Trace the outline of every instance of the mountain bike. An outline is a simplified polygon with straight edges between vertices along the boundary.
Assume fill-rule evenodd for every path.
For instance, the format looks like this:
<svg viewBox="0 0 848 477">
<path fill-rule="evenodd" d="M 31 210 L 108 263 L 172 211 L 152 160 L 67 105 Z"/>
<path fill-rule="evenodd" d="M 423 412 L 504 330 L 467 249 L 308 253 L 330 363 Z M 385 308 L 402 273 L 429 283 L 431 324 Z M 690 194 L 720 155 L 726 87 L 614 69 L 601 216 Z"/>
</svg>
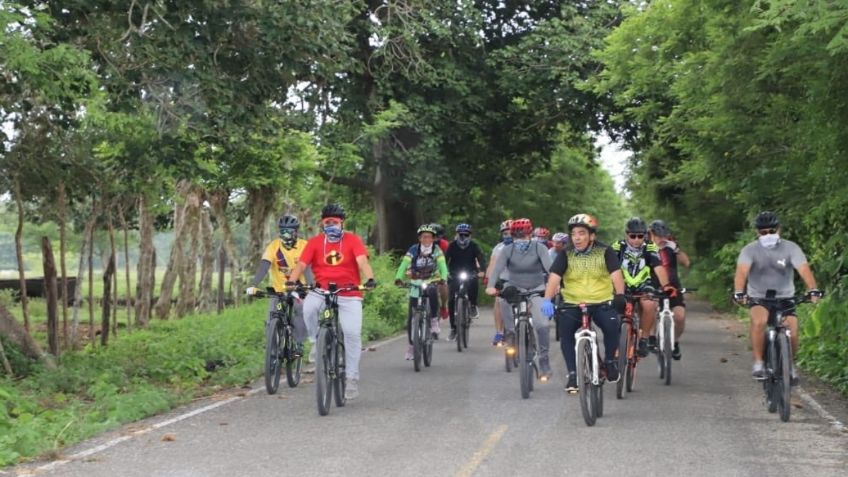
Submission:
<svg viewBox="0 0 848 477">
<path fill-rule="evenodd" d="M 299 287 L 298 290 L 308 290 L 312 293 L 316 293 L 324 298 L 324 307 L 319 314 L 319 331 L 316 343 L 316 360 L 315 367 L 316 395 L 319 415 L 324 416 L 329 413 L 331 400 L 334 396 L 336 407 L 342 407 L 346 404 L 345 393 L 346 382 L 344 337 L 339 321 L 339 311 L 338 298 L 341 293 L 352 291 L 367 291 L 366 287 L 359 285 L 351 285 L 340 288 L 334 283 L 329 283 L 326 290 L 315 286 Z"/>
<path fill-rule="evenodd" d="M 455 316 L 454 321 L 456 332 L 456 339 L 457 351 L 460 352 L 468 347 L 469 333 L 469 329 L 471 324 L 470 303 L 468 293 L 469 274 L 463 270 L 456 277 L 458 287 L 455 293 L 454 304 Z"/>
<path fill-rule="evenodd" d="M 539 369 L 535 361 L 537 350 L 536 336 L 533 326 L 532 315 L 530 309 L 532 297 L 544 295 L 544 290 L 528 291 L 519 291 L 517 287 L 509 286 L 499 293 L 500 297 L 508 302 L 512 307 L 515 324 L 515 341 L 517 345 L 517 360 L 519 372 L 520 389 L 522 398 L 527 399 L 533 389 L 534 379 L 539 373 Z"/>
<path fill-rule="evenodd" d="M 410 290 L 409 298 L 417 298 L 417 304 L 413 310 L 410 326 L 411 337 L 413 346 L 413 363 L 415 372 L 420 372 L 422 361 L 425 367 L 430 367 L 432 361 L 433 347 L 433 334 L 431 326 L 430 309 L 430 298 L 427 291 L 430 287 L 437 286 L 443 281 L 437 279 L 427 280 L 415 280 L 397 285 Z"/>
<path fill-rule="evenodd" d="M 789 422 L 791 407 L 791 379 L 793 362 L 790 335 L 790 330 L 784 326 L 784 312 L 798 304 L 810 302 L 811 297 L 809 293 L 799 297 L 785 298 L 775 298 L 775 290 L 767 290 L 767 298 L 748 298 L 748 304 L 763 306 L 768 310 L 768 316 L 764 354 L 765 368 L 765 377 L 762 381 L 768 410 L 771 414 L 778 411 L 781 421 Z"/>
<path fill-rule="evenodd" d="M 621 319 L 620 336 L 618 356 L 619 368 L 622 376 L 616 384 L 616 397 L 623 400 L 627 393 L 632 391 L 635 380 L 637 363 L 640 359 L 636 348 L 641 337 L 639 314 L 637 310 L 639 301 L 645 295 L 641 293 L 626 294 L 627 301 L 624 314 Z"/>
<path fill-rule="evenodd" d="M 656 352 L 658 359 L 658 368 L 659 378 L 664 380 L 666 385 L 671 385 L 672 367 L 672 360 L 673 344 L 675 336 L 675 328 L 673 312 L 670 303 L 670 297 L 664 292 L 647 286 L 645 289 L 647 296 L 659 302 L 658 318 L 656 322 L 657 340 L 657 347 Z M 694 288 L 681 288 L 677 293 L 681 295 L 698 290 Z"/>
<path fill-rule="evenodd" d="M 581 312 L 582 325 L 575 334 L 576 374 L 582 414 L 587 426 L 592 426 L 596 423 L 596 419 L 603 416 L 603 385 L 606 380 L 606 371 L 603 365 L 604 361 L 601 355 L 598 343 L 597 332 L 589 314 L 588 305 L 584 304 L 575 305 L 563 304 L 559 310 L 578 308 Z"/>
<path fill-rule="evenodd" d="M 275 394 L 278 390 L 282 366 L 285 365 L 288 386 L 294 388 L 299 384 L 301 377 L 302 349 L 298 349 L 294 337 L 293 313 L 294 307 L 294 298 L 291 292 L 278 292 L 270 286 L 266 291 L 257 293 L 256 297 L 266 297 L 276 299 L 275 308 L 271 311 L 269 320 L 266 324 L 266 345 L 265 368 L 264 376 L 267 394 Z"/>
</svg>

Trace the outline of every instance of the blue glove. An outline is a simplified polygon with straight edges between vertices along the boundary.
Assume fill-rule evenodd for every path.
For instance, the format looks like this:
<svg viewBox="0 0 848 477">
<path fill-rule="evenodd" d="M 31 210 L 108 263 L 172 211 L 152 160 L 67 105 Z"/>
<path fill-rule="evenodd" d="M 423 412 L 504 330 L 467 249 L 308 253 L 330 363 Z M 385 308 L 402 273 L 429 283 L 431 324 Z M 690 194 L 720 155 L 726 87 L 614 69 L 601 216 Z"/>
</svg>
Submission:
<svg viewBox="0 0 848 477">
<path fill-rule="evenodd" d="M 551 299 L 544 299 L 541 308 L 542 313 L 550 319 L 554 316 L 555 312 L 555 308 Z"/>
</svg>

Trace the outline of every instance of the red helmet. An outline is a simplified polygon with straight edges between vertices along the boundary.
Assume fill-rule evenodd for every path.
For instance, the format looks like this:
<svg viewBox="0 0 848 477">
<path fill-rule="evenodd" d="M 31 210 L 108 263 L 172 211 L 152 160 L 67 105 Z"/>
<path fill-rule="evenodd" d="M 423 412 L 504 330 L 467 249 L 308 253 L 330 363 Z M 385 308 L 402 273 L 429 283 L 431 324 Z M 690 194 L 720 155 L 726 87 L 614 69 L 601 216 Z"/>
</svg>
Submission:
<svg viewBox="0 0 848 477">
<path fill-rule="evenodd" d="M 530 219 L 524 218 L 519 218 L 512 221 L 510 228 L 510 232 L 515 235 L 528 235 L 532 232 L 533 228 L 532 223 Z"/>
<path fill-rule="evenodd" d="M 550 231 L 547 229 L 543 227 L 538 227 L 533 231 L 533 235 L 538 238 L 547 240 L 550 236 Z"/>
</svg>

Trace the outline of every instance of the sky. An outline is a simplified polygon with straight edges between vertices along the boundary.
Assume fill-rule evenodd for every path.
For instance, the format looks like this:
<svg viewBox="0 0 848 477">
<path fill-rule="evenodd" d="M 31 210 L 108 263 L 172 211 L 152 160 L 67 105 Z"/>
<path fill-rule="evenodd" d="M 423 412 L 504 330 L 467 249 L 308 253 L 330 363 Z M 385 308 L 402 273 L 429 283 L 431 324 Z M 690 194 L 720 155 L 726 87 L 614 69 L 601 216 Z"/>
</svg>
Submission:
<svg viewBox="0 0 848 477">
<path fill-rule="evenodd" d="M 627 169 L 628 159 L 631 155 L 630 151 L 623 148 L 622 143 L 613 143 L 608 135 L 605 133 L 596 137 L 595 147 L 602 147 L 600 158 L 601 164 L 610 174 L 614 180 L 616 189 L 621 195 L 626 193 L 624 189 L 626 179 L 625 175 Z"/>
</svg>

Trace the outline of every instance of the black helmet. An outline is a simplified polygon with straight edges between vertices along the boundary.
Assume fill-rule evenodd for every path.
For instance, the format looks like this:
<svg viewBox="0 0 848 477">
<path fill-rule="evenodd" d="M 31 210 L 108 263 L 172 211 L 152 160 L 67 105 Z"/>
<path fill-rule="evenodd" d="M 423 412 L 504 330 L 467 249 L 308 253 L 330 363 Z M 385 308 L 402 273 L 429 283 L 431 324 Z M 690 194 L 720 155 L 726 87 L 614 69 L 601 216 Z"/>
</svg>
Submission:
<svg viewBox="0 0 848 477">
<path fill-rule="evenodd" d="M 652 233 L 660 237 L 668 237 L 672 235 L 670 230 L 664 221 L 660 220 L 655 220 L 651 222 L 649 229 Z"/>
<path fill-rule="evenodd" d="M 754 228 L 759 229 L 777 228 L 780 224 L 779 219 L 775 213 L 770 211 L 761 211 L 756 217 L 754 221 Z"/>
<path fill-rule="evenodd" d="M 323 219 L 331 217 L 339 218 L 343 220 L 347 217 L 346 216 L 344 208 L 337 204 L 329 204 L 324 206 L 321 212 L 321 218 Z"/>
<path fill-rule="evenodd" d="M 625 232 L 630 233 L 647 233 L 647 228 L 646 224 L 641 218 L 633 216 L 629 219 L 626 224 Z"/>
<path fill-rule="evenodd" d="M 437 223 L 431 223 L 430 226 L 435 232 L 436 237 L 440 237 L 444 236 L 444 230 L 443 226 Z"/>
<path fill-rule="evenodd" d="M 300 225 L 299 221 L 296 216 L 290 215 L 284 215 L 279 218 L 277 224 L 279 229 L 298 229 Z"/>
</svg>

